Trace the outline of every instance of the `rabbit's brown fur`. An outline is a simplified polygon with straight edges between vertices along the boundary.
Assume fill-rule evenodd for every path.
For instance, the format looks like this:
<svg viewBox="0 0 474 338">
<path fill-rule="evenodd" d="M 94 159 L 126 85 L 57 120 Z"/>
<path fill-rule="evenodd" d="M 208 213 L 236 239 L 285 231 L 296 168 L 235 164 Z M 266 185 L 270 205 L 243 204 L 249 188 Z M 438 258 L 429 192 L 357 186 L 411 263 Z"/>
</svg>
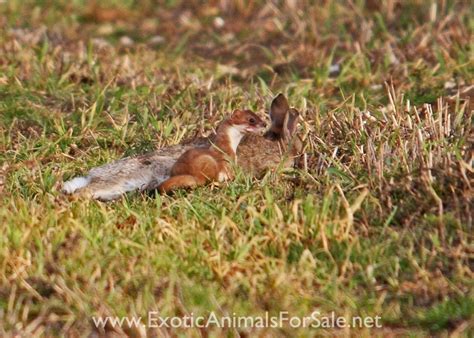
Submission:
<svg viewBox="0 0 474 338">
<path fill-rule="evenodd" d="M 81 194 L 102 200 L 113 200 L 130 191 L 138 190 L 143 191 L 156 189 L 164 181 L 169 178 L 171 168 L 178 158 L 187 150 L 198 147 L 206 148 L 210 146 L 215 135 L 208 138 L 198 138 L 187 144 L 181 144 L 160 149 L 150 153 L 133 157 L 124 158 L 102 166 L 91 169 L 88 175 L 84 177 L 78 177 L 64 183 L 63 192 L 71 194 Z M 286 97 L 280 93 L 272 102 L 270 110 L 271 124 L 269 129 L 263 136 L 251 134 L 244 136 L 237 149 L 237 164 L 242 167 L 245 172 L 249 172 L 256 176 L 264 174 L 267 170 L 276 168 L 280 165 L 284 167 L 294 166 L 295 158 L 301 151 L 301 143 L 295 133 L 299 117 L 298 111 L 289 107 Z"/>
<path fill-rule="evenodd" d="M 286 97 L 280 93 L 272 102 L 270 110 L 270 115 L 272 123 L 269 130 L 263 136 L 252 134 L 246 135 L 239 146 L 237 154 L 238 159 L 237 162 L 246 172 L 250 172 L 255 176 L 260 176 L 265 173 L 268 169 L 274 169 L 279 165 L 285 167 L 289 167 L 293 166 L 295 158 L 302 150 L 302 143 L 295 134 L 299 118 L 299 114 L 297 110 L 289 107 Z"/>
</svg>

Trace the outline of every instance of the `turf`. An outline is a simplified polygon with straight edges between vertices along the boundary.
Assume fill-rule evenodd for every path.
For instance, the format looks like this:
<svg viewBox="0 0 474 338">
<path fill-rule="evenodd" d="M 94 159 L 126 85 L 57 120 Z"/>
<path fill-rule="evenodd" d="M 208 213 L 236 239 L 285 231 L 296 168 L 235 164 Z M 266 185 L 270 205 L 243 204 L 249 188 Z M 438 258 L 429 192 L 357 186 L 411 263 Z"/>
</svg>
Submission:
<svg viewBox="0 0 474 338">
<path fill-rule="evenodd" d="M 307 2 L 218 1 L 207 4 L 196 1 L 111 1 L 10 1 L 0 2 L 0 336 L 79 336 L 123 334 L 134 336 L 310 336 L 319 335 L 388 336 L 469 336 L 474 331 L 474 257 L 472 197 L 473 189 L 473 8 L 468 1 L 327 1 Z M 264 116 L 274 95 L 283 91 L 304 118 L 299 130 L 307 154 L 297 169 L 275 171 L 258 180 L 239 171 L 234 182 L 174 194 L 170 197 L 132 193 L 111 204 L 65 196 L 60 192 L 61 183 L 95 166 L 129 155 L 139 154 L 211 131 L 222 118 L 235 108 L 250 108 Z M 96 328 L 91 316 L 146 317 L 151 310 L 166 316 L 225 314 L 252 316 L 288 311 L 293 316 L 305 316 L 316 310 L 341 316 L 381 316 L 382 328 L 217 328 Z"/>
</svg>

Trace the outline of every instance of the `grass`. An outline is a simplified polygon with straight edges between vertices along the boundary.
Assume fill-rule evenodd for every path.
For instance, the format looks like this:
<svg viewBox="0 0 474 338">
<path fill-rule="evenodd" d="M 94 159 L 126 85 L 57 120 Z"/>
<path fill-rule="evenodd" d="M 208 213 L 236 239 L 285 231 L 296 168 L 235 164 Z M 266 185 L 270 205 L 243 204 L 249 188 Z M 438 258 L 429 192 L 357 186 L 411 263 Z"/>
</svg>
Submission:
<svg viewBox="0 0 474 338">
<path fill-rule="evenodd" d="M 146 316 L 150 310 L 165 316 L 232 314 L 254 316 L 283 311 L 302 317 L 314 311 L 341 316 L 381 316 L 383 328 L 271 328 L 145 329 L 149 336 L 298 336 L 329 335 L 470 336 L 473 332 L 473 318 L 472 137 L 473 105 L 472 5 L 464 1 L 363 2 L 289 3 L 276 4 L 259 1 L 207 4 L 168 1 L 158 6 L 150 1 L 82 2 L 8 1 L 0 4 L 0 46 L 0 196 L 0 335 L 5 336 L 82 336 L 111 334 L 113 328 L 96 329 L 91 316 Z M 211 130 L 225 114 L 238 107 L 248 107 L 264 114 L 274 94 L 284 91 L 305 120 L 299 131 L 305 142 L 306 161 L 300 168 L 269 173 L 259 181 L 240 172 L 232 183 L 177 193 L 174 197 L 131 194 L 111 204 L 68 197 L 59 193 L 62 181 L 114 159 L 169 145 Z M 139 337 L 144 331 L 124 326 L 115 332 Z"/>
</svg>

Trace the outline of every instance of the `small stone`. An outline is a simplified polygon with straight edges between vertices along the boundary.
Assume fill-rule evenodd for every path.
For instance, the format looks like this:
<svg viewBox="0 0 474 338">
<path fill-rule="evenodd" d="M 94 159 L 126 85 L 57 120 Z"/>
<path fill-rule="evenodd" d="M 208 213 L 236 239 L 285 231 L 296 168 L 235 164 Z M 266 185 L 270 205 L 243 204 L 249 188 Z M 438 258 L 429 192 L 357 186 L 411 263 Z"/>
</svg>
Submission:
<svg viewBox="0 0 474 338">
<path fill-rule="evenodd" d="M 375 91 L 380 90 L 384 87 L 380 84 L 374 84 L 370 86 L 370 89 Z"/>
<path fill-rule="evenodd" d="M 447 89 L 452 89 L 456 87 L 456 84 L 454 80 L 452 79 L 450 80 L 446 82 L 445 81 L 444 88 Z"/>
<path fill-rule="evenodd" d="M 159 35 L 157 35 L 152 37 L 149 40 L 149 44 L 154 45 L 154 46 L 159 45 L 165 42 L 165 38 Z"/>
<path fill-rule="evenodd" d="M 106 40 L 102 38 L 93 38 L 91 41 L 92 45 L 97 48 L 100 49 L 104 49 L 110 47 L 110 43 Z"/>
<path fill-rule="evenodd" d="M 213 21 L 214 27 L 219 29 L 223 27 L 225 24 L 225 22 L 223 18 L 221 17 L 215 17 Z"/>
<path fill-rule="evenodd" d="M 340 65 L 338 64 L 332 64 L 329 68 L 329 76 L 337 76 L 340 72 Z"/>
<path fill-rule="evenodd" d="M 129 47 L 133 46 L 134 42 L 130 37 L 126 36 L 122 36 L 119 41 L 120 44 L 124 47 Z"/>
</svg>

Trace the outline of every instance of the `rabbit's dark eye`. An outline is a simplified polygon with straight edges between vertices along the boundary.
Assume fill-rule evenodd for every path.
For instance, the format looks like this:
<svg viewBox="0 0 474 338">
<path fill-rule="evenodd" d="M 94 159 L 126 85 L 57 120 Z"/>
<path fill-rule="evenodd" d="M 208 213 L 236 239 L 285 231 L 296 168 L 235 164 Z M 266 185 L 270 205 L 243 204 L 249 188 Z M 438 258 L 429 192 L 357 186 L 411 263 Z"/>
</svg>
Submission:
<svg viewBox="0 0 474 338">
<path fill-rule="evenodd" d="M 255 124 L 256 122 L 254 118 L 249 118 L 249 123 L 251 124 Z"/>
</svg>

